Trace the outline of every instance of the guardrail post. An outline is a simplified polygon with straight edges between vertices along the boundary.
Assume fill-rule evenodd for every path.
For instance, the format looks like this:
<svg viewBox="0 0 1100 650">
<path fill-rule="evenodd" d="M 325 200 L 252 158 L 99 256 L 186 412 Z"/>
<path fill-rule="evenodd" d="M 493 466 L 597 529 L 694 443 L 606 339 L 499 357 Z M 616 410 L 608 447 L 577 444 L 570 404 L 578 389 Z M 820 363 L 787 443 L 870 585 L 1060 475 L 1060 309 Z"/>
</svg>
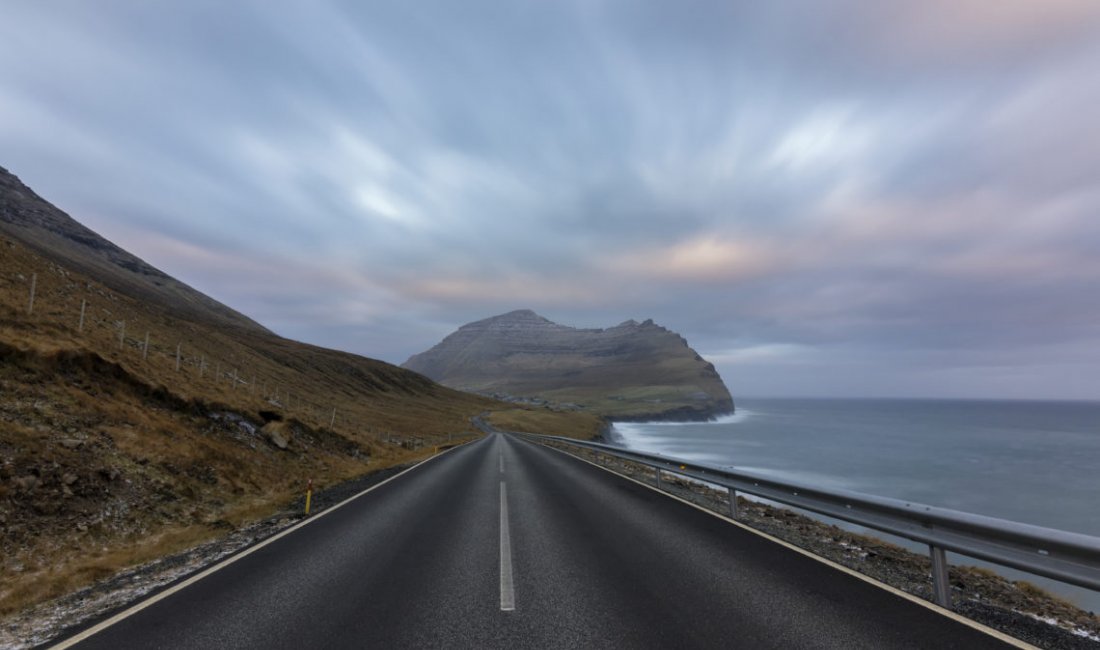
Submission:
<svg viewBox="0 0 1100 650">
<path fill-rule="evenodd" d="M 732 488 L 728 488 L 729 500 L 729 505 L 730 515 L 732 519 L 738 519 L 739 517 L 738 507 L 736 490 Z"/>
<path fill-rule="evenodd" d="M 931 559 L 933 597 L 936 604 L 951 610 L 951 596 L 946 553 L 944 549 L 933 545 L 929 545 L 929 551 Z"/>
<path fill-rule="evenodd" d="M 661 480 L 661 470 L 659 466 L 654 466 L 655 470 L 656 480 L 656 486 L 658 489 L 662 489 Z"/>
</svg>

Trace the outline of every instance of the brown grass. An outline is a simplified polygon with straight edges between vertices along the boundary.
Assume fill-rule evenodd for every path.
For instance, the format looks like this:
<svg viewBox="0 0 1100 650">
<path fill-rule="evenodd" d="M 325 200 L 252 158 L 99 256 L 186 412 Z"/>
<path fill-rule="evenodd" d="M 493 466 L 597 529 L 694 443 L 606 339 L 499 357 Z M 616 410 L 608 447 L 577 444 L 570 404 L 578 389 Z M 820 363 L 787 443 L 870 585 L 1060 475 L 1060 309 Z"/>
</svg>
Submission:
<svg viewBox="0 0 1100 650">
<path fill-rule="evenodd" d="M 425 457 L 441 446 L 478 436 L 469 419 L 478 413 L 512 406 L 439 386 L 416 374 L 379 361 L 290 341 L 254 328 L 227 326 L 224 321 L 181 320 L 148 301 L 135 300 L 37 255 L 18 242 L 0 237 L 0 540 L 6 553 L 0 559 L 0 616 L 73 590 L 128 567 L 224 534 L 228 528 L 271 515 L 299 495 L 310 477 L 318 489 L 371 471 Z M 518 417 L 525 427 L 560 433 L 595 430 L 595 422 L 586 416 L 546 413 Z M 271 419 L 289 444 L 278 448 L 261 427 Z M 34 314 L 26 314 L 30 274 L 38 273 Z M 82 299 L 88 301 L 84 330 L 77 329 Z M 120 321 L 126 322 L 124 344 L 119 348 Z M 147 331 L 150 343 L 147 359 L 141 353 Z M 176 370 L 176 343 L 181 345 L 181 368 Z M 224 416 L 248 423 L 252 431 Z"/>
<path fill-rule="evenodd" d="M 544 408 L 528 407 L 519 407 L 511 409 L 497 410 L 490 413 L 487 419 L 495 427 L 502 430 L 544 434 L 589 440 L 596 438 L 605 430 L 608 424 L 602 417 L 586 412 L 560 412 Z"/>
</svg>

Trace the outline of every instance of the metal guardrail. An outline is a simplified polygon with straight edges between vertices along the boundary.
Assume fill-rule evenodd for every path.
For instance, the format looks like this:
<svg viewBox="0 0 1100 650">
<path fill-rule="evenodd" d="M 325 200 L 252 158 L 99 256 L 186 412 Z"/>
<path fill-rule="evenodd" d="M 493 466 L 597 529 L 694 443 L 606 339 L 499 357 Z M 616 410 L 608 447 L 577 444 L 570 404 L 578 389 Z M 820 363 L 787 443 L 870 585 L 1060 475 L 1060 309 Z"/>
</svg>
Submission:
<svg viewBox="0 0 1100 650">
<path fill-rule="evenodd" d="M 536 442 L 554 442 L 583 448 L 653 468 L 656 472 L 658 488 L 664 472 L 725 487 L 730 495 L 730 517 L 738 519 L 737 493 L 745 493 L 927 544 L 932 563 L 934 601 L 944 607 L 951 608 L 946 550 L 1079 586 L 1100 591 L 1100 538 L 900 500 L 841 490 L 832 490 L 745 472 L 730 471 L 720 467 L 573 439 L 529 434 L 512 434 Z"/>
</svg>

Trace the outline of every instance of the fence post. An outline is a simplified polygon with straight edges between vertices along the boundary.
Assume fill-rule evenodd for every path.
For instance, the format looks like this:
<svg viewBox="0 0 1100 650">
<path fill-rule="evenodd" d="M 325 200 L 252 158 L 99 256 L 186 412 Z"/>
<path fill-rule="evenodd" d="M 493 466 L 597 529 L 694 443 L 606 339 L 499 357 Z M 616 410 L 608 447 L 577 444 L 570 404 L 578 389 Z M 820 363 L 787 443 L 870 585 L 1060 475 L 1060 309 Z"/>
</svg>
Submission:
<svg viewBox="0 0 1100 650">
<path fill-rule="evenodd" d="M 201 354 L 200 358 L 200 362 L 199 366 L 200 372 L 200 379 L 203 378 L 204 374 L 205 366 L 205 356 Z"/>
<path fill-rule="evenodd" d="M 332 410 L 332 414 L 330 420 L 330 429 L 333 428 L 335 420 L 336 414 L 336 409 L 335 406 Z"/>
<path fill-rule="evenodd" d="M 147 359 L 149 344 L 149 332 L 147 331 L 144 339 L 143 352 L 143 360 Z"/>
<path fill-rule="evenodd" d="M 181 343 L 177 344 L 176 356 L 175 369 L 177 372 L 180 370 L 181 354 Z"/>
<path fill-rule="evenodd" d="M 125 320 L 120 321 L 119 346 L 121 351 L 124 347 L 125 331 L 126 327 Z"/>
<path fill-rule="evenodd" d="M 948 567 L 945 549 L 929 544 L 929 551 L 931 558 L 933 597 L 936 604 L 948 609 L 952 609 Z"/>
<path fill-rule="evenodd" d="M 78 332 L 82 332 L 84 327 L 86 306 L 86 299 L 82 299 L 80 315 L 78 327 Z"/>
<path fill-rule="evenodd" d="M 33 314 L 33 310 L 35 297 L 37 278 L 37 274 L 32 272 L 31 281 L 29 294 L 28 309 L 28 314 Z"/>
</svg>

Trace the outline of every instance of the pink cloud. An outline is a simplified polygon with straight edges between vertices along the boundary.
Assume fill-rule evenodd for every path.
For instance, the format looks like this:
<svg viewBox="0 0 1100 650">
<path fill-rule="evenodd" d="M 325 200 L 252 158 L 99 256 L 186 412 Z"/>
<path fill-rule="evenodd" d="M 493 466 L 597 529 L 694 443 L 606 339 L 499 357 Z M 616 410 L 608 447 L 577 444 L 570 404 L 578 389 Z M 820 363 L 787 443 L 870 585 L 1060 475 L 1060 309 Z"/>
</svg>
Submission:
<svg viewBox="0 0 1100 650">
<path fill-rule="evenodd" d="M 785 257 L 779 245 L 774 241 L 757 238 L 720 236 L 715 234 L 706 234 L 666 245 L 627 252 L 610 258 L 600 263 L 609 273 L 680 281 L 723 282 L 756 277 L 782 267 Z"/>
<path fill-rule="evenodd" d="M 925 0 L 921 2 L 857 2 L 850 10 L 837 12 L 857 24 L 857 32 L 868 35 L 882 53 L 913 61 L 955 61 L 962 64 L 975 57 L 982 59 L 1007 56 L 1017 52 L 1032 54 L 1085 40 L 1100 29 L 1100 3 L 1090 0 Z"/>
</svg>

